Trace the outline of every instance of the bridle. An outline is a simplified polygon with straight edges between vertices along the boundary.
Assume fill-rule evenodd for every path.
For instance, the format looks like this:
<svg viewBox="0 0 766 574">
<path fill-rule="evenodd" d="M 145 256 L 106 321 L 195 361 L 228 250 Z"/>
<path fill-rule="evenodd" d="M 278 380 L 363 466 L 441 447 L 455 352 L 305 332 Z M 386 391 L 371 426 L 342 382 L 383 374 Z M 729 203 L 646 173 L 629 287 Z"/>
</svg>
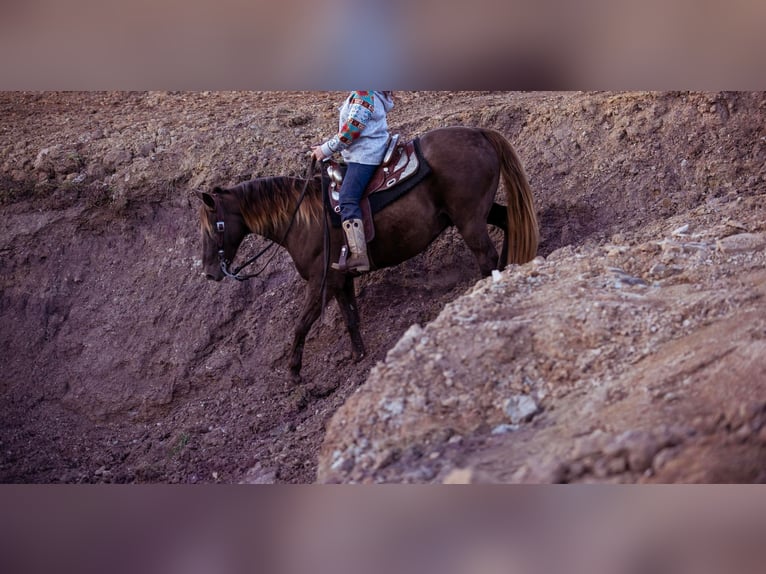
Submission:
<svg viewBox="0 0 766 574">
<path fill-rule="evenodd" d="M 244 281 L 258 276 L 265 270 L 276 254 L 276 250 L 257 272 L 245 275 L 240 274 L 242 270 L 254 263 L 269 250 L 278 243 L 270 239 L 268 245 L 254 256 L 232 271 L 228 268 L 232 262 L 225 255 L 225 235 L 226 227 L 224 219 L 224 214 L 220 199 L 217 194 L 212 194 L 215 203 L 216 219 L 214 229 L 220 265 L 222 271 L 225 276 L 239 281 Z M 304 185 L 286 230 L 279 244 L 284 245 L 287 236 L 292 227 L 304 198 L 315 167 L 315 161 L 313 157 L 307 171 Z"/>
<path fill-rule="evenodd" d="M 220 199 L 216 193 L 213 196 L 215 204 L 216 218 L 214 229 L 220 267 L 225 276 L 240 281 L 244 281 L 260 275 L 264 271 L 270 260 L 256 273 L 245 275 L 240 275 L 242 270 L 255 262 L 270 249 L 276 244 L 271 240 L 267 246 L 254 256 L 232 271 L 229 268 L 232 262 L 225 255 L 225 234 L 226 228 L 223 210 Z"/>
</svg>

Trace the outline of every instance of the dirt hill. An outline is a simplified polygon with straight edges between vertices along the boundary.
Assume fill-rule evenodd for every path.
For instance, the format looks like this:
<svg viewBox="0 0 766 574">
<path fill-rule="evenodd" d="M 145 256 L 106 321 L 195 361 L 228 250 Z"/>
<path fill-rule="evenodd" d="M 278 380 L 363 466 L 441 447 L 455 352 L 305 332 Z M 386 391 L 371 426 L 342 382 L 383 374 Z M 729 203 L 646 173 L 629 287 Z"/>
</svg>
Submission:
<svg viewBox="0 0 766 574">
<path fill-rule="evenodd" d="M 356 281 L 368 357 L 354 364 L 339 312 L 332 306 L 308 338 L 304 363 L 305 388 L 288 383 L 286 355 L 304 287 L 285 252 L 279 254 L 262 277 L 246 283 L 205 281 L 201 274 L 197 204 L 190 191 L 270 175 L 303 175 L 306 149 L 332 133 L 342 93 L 4 93 L 0 94 L 0 207 L 5 223 L 0 234 L 3 379 L 0 383 L 0 479 L 4 482 L 215 482 L 412 481 L 763 481 L 766 406 L 766 315 L 764 311 L 766 224 L 766 97 L 761 93 L 595 93 L 399 92 L 389 122 L 405 139 L 445 125 L 489 126 L 504 132 L 519 152 L 534 190 L 542 233 L 539 259 L 481 281 L 476 263 L 456 233 L 449 230 L 423 254 L 394 269 L 372 273 Z M 243 249 L 249 254 L 265 243 L 254 237 Z"/>
</svg>

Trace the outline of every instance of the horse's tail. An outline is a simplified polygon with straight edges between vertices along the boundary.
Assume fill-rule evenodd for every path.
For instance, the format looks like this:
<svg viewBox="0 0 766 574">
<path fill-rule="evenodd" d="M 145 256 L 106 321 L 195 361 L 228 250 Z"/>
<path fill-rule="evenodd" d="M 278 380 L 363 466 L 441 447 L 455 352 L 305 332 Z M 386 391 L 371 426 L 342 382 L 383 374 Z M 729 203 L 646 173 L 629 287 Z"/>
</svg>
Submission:
<svg viewBox="0 0 766 574">
<path fill-rule="evenodd" d="M 500 260 L 499 265 L 502 269 L 507 263 L 525 263 L 533 259 L 537 253 L 539 238 L 539 230 L 538 221 L 534 205 L 532 192 L 520 159 L 508 140 L 500 133 L 494 130 L 484 129 L 483 134 L 492 143 L 496 150 L 500 161 L 501 173 L 505 189 L 507 202 L 507 227 L 504 241 L 503 254 L 508 254 L 507 261 Z"/>
</svg>

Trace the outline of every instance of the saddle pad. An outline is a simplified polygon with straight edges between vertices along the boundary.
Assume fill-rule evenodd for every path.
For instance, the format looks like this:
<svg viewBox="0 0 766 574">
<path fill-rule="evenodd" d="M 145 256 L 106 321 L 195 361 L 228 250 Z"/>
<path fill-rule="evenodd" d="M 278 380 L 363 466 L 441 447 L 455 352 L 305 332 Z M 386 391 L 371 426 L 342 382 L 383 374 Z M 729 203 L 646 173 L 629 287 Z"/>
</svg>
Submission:
<svg viewBox="0 0 766 574">
<path fill-rule="evenodd" d="M 401 181 L 403 181 L 416 173 L 419 166 L 420 160 L 419 154 L 416 149 L 415 139 L 404 144 L 397 145 L 388 162 L 380 166 L 373 175 L 365 191 L 365 195 L 370 195 L 385 189 L 389 189 Z"/>
<path fill-rule="evenodd" d="M 396 200 L 403 196 L 424 179 L 432 170 L 422 155 L 419 144 L 419 139 L 416 138 L 407 144 L 402 145 L 394 154 L 388 166 L 403 164 L 398 172 L 406 177 L 398 177 L 398 182 L 389 186 L 385 184 L 392 179 L 388 177 L 391 172 L 389 167 L 389 172 L 383 171 L 386 166 L 382 166 L 375 173 L 360 202 L 360 206 L 363 216 L 366 238 L 369 243 L 374 237 L 374 215 Z M 330 194 L 330 178 L 323 170 L 322 177 L 324 201 L 333 227 L 341 228 L 341 220 L 340 213 L 336 211 L 337 202 Z M 402 163 L 403 157 L 410 149 L 409 155 L 417 156 L 417 169 L 409 170 L 406 164 Z M 414 165 L 410 160 L 407 164 Z"/>
</svg>

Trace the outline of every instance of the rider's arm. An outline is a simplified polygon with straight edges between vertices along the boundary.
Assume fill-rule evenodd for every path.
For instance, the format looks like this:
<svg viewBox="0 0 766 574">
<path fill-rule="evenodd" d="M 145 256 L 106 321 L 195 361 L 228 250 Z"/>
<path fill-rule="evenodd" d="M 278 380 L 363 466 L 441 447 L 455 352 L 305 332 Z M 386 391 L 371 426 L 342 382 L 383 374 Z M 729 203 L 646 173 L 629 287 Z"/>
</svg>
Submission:
<svg viewBox="0 0 766 574">
<path fill-rule="evenodd" d="M 374 94 L 370 91 L 353 91 L 350 96 L 350 103 L 348 113 L 337 134 L 321 146 L 322 152 L 326 158 L 336 152 L 342 151 L 354 143 L 361 135 L 374 111 Z"/>
</svg>

